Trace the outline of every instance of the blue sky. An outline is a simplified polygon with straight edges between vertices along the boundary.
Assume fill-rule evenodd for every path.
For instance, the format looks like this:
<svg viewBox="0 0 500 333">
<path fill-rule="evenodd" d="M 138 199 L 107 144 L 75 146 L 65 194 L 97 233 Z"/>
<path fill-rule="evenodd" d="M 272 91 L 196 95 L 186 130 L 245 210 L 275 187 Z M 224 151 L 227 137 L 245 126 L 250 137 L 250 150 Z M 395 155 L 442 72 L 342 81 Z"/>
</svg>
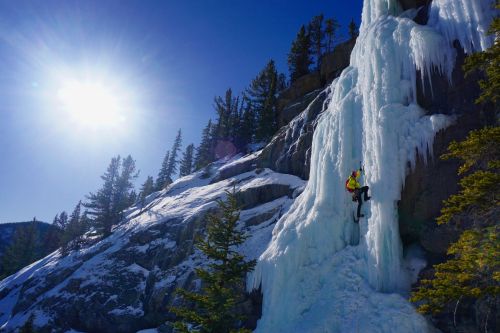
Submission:
<svg viewBox="0 0 500 333">
<path fill-rule="evenodd" d="M 284 0 L 248 1 L 239 0 L 133 1 L 22 1 L 0 0 L 0 223 L 36 218 L 50 222 L 59 211 L 72 209 L 87 193 L 97 190 L 101 184 L 100 176 L 105 170 L 112 156 L 132 154 L 141 172 L 136 187 L 149 175 L 156 176 L 165 151 L 171 147 L 177 128 L 182 128 L 184 148 L 189 143 L 198 143 L 202 129 L 214 114 L 212 104 L 214 95 L 222 95 L 229 86 L 237 93 L 241 92 L 272 57 L 281 72 L 287 72 L 286 56 L 298 29 L 319 13 L 338 19 L 342 25 L 340 33 L 347 36 L 347 25 L 353 17 L 359 26 L 362 1 L 320 0 L 288 1 Z M 124 111 L 123 123 L 113 127 L 89 128 L 66 115 L 57 96 L 65 81 L 83 79 L 102 81 L 111 86 Z"/>
</svg>

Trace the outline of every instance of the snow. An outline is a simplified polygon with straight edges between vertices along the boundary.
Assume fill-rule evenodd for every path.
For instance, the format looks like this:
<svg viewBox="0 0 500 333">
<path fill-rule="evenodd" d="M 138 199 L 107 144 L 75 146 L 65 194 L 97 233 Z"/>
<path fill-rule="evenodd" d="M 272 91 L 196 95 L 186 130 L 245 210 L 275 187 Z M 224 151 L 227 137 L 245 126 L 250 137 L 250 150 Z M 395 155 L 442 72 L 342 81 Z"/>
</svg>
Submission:
<svg viewBox="0 0 500 333">
<path fill-rule="evenodd" d="M 70 252 L 63 257 L 58 250 L 0 282 L 0 330 L 13 331 L 24 323 L 32 312 L 38 315 L 35 324 L 42 327 L 60 315 L 55 312 L 63 306 L 77 300 L 91 303 L 98 299 L 104 299 L 109 314 L 115 316 L 140 317 L 144 315 L 143 304 L 139 301 L 129 304 L 124 304 L 123 291 L 117 284 L 127 282 L 140 295 L 145 292 L 147 280 L 153 281 L 155 292 L 162 293 L 179 285 L 192 274 L 194 267 L 200 267 L 207 263 L 205 258 L 197 251 L 185 260 L 168 269 L 160 269 L 156 266 L 149 270 L 134 260 L 134 255 L 142 256 L 160 248 L 167 254 L 175 251 L 179 245 L 168 232 L 164 234 L 158 228 L 161 224 L 182 225 L 194 218 L 202 217 L 208 210 L 216 206 L 215 200 L 223 197 L 235 187 L 237 191 L 254 189 L 271 184 L 281 184 L 289 188 L 290 194 L 302 190 L 306 182 L 295 176 L 278 174 L 268 169 L 260 169 L 233 176 L 220 181 L 214 180 L 223 168 L 236 167 L 241 163 L 247 163 L 258 156 L 259 152 L 244 156 L 234 156 L 214 163 L 207 169 L 178 179 L 165 190 L 153 193 L 146 200 L 144 206 L 129 209 L 126 213 L 127 217 L 115 228 L 110 236 L 88 247 Z M 248 258 L 257 258 L 267 246 L 273 225 L 278 219 L 291 205 L 293 198 L 286 196 L 242 211 L 239 226 L 252 234 L 242 250 Z M 153 238 L 145 244 L 130 241 L 137 232 L 145 232 Z M 30 298 L 30 304 L 26 311 L 15 311 L 15 305 Z M 246 225 L 248 221 L 263 216 L 270 218 L 256 225 Z M 50 313 L 43 312 L 44 304 L 53 303 Z M 124 253 L 131 260 L 123 260 Z"/>
<path fill-rule="evenodd" d="M 275 226 L 270 244 L 261 256 L 254 272 L 249 278 L 249 289 L 263 287 L 263 313 L 255 332 L 427 332 L 431 330 L 425 318 L 418 314 L 407 299 L 410 284 L 425 263 L 416 255 L 410 254 L 404 261 L 398 227 L 397 205 L 406 175 L 415 165 L 417 153 L 425 159 L 431 154 L 435 134 L 452 123 L 454 119 L 443 115 L 428 115 L 418 106 L 416 96 L 416 81 L 419 70 L 423 79 L 435 70 L 450 78 L 456 56 L 450 40 L 452 35 L 463 37 L 464 42 L 477 40 L 473 32 L 463 33 L 459 19 L 445 23 L 436 19 L 428 26 L 419 25 L 412 21 L 412 12 L 402 13 L 397 0 L 364 0 L 361 30 L 351 57 L 350 65 L 332 85 L 328 110 L 322 115 L 313 137 L 310 179 L 304 191 Z M 351 171 L 358 168 L 361 160 L 367 172 L 361 181 L 370 186 L 371 200 L 363 205 L 364 215 L 359 226 L 351 221 L 355 207 L 344 189 L 344 183 Z M 464 4 L 467 0 L 433 1 L 432 13 L 462 13 L 469 25 L 469 31 L 481 33 L 486 17 L 478 15 L 482 7 L 478 3 L 471 7 Z M 475 14 L 478 20 L 466 19 Z"/>
<path fill-rule="evenodd" d="M 129 315 L 136 316 L 140 316 L 144 315 L 144 313 L 142 309 L 133 307 L 132 306 L 128 306 L 124 308 L 114 309 L 113 310 L 108 312 L 109 314 L 118 316 Z"/>
</svg>

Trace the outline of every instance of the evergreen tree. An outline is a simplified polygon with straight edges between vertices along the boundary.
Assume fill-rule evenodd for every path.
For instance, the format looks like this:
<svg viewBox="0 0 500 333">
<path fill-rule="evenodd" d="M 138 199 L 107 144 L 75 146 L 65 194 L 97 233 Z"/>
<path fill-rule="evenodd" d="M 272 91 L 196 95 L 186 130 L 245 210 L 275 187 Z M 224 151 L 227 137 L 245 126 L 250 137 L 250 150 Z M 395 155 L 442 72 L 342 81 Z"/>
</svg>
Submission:
<svg viewBox="0 0 500 333">
<path fill-rule="evenodd" d="M 257 141 L 267 141 L 277 130 L 277 121 L 276 117 L 277 109 L 277 97 L 279 92 L 278 87 L 278 74 L 273 60 L 270 60 L 265 67 L 252 82 L 247 92 L 252 107 L 255 113 L 256 121 L 256 128 L 255 137 Z M 247 118 L 252 115 L 247 114 Z"/>
<path fill-rule="evenodd" d="M 180 167 L 179 177 L 182 177 L 191 174 L 193 170 L 193 160 L 194 146 L 195 145 L 191 144 L 187 146 L 185 151 L 183 155 L 183 158 L 181 162 Z"/>
<path fill-rule="evenodd" d="M 38 259 L 38 255 L 36 246 L 39 237 L 37 227 L 37 222 L 35 217 L 32 222 L 27 226 L 22 226 L 17 228 L 13 237 L 13 240 L 11 244 L 6 250 L 3 256 L 2 265 L 2 270 L 4 274 L 9 275 L 15 272 Z"/>
<path fill-rule="evenodd" d="M 142 186 L 139 195 L 139 200 L 142 206 L 144 205 L 145 199 L 147 196 L 154 192 L 154 181 L 152 176 L 148 176 L 146 180 Z"/>
<path fill-rule="evenodd" d="M 339 28 L 340 28 L 340 24 L 338 22 L 335 18 L 330 18 L 325 21 L 325 33 L 327 41 L 326 44 L 326 51 L 329 52 L 333 51 L 333 47 L 336 39 L 336 33 Z"/>
<path fill-rule="evenodd" d="M 309 67 L 312 63 L 310 52 L 310 37 L 306 30 L 304 26 L 302 26 L 299 31 L 295 39 L 292 43 L 291 49 L 288 55 L 288 62 L 291 79 L 292 83 L 300 77 L 309 73 L 310 72 Z"/>
<path fill-rule="evenodd" d="M 57 227 L 62 231 L 67 227 L 68 221 L 68 214 L 65 212 L 67 211 L 64 211 L 60 213 L 58 217 L 56 214 L 55 220 L 54 218 L 53 224 Z"/>
<path fill-rule="evenodd" d="M 357 26 L 354 20 L 355 19 L 351 19 L 351 21 L 348 27 L 349 31 L 349 35 L 351 40 L 357 38 L 358 34 Z"/>
<path fill-rule="evenodd" d="M 458 306 L 461 299 L 481 299 L 486 301 L 485 305 L 494 309 L 497 298 L 500 294 L 500 228 L 498 225 L 479 229 L 466 230 L 460 237 L 458 241 L 450 246 L 447 253 L 452 258 L 447 261 L 434 267 L 435 271 L 434 278 L 421 280 L 421 285 L 412 295 L 412 301 L 420 303 L 418 310 L 422 313 L 440 313 L 447 305 L 454 303 Z"/>
<path fill-rule="evenodd" d="M 167 151 L 162 163 L 162 165 L 156 180 L 155 189 L 157 191 L 164 189 L 169 183 L 169 179 L 170 179 L 169 175 L 167 173 L 170 157 L 170 151 Z"/>
<path fill-rule="evenodd" d="M 325 35 L 325 31 L 323 27 L 323 18 L 324 20 L 323 14 L 319 14 L 321 15 L 314 16 L 310 22 L 308 28 L 310 39 L 311 44 L 312 52 L 315 56 L 316 60 L 316 66 L 319 71 L 324 46 L 325 47 L 324 41 Z"/>
<path fill-rule="evenodd" d="M 460 175 L 476 170 L 460 180 L 462 190 L 445 201 L 440 216 L 437 220 L 439 224 L 453 221 L 458 224 L 463 220 L 468 220 L 472 219 L 475 223 L 461 235 L 458 241 L 450 246 L 448 253 L 450 260 L 435 266 L 435 278 L 422 280 L 419 289 L 412 294 L 412 301 L 420 303 L 418 311 L 436 313 L 440 312 L 451 303 L 456 302 L 457 306 L 462 298 L 479 299 L 487 300 L 485 304 L 493 308 L 500 293 L 500 227 L 498 223 L 498 208 L 500 204 L 500 198 L 498 187 L 500 180 L 500 126 L 470 132 L 465 142 L 452 142 L 443 158 L 460 158 L 463 162 L 458 171 Z"/>
<path fill-rule="evenodd" d="M 459 183 L 462 189 L 459 193 L 451 196 L 444 202 L 444 206 L 441 211 L 441 215 L 437 220 L 438 224 L 447 223 L 455 217 L 460 217 L 460 215 L 466 213 L 469 217 L 486 218 L 485 212 L 490 210 L 492 206 L 496 206 L 500 205 L 500 199 L 497 188 L 500 183 L 500 175 L 498 171 L 500 170 L 500 127 L 497 126 L 470 132 L 466 140 L 462 142 L 452 142 L 448 148 L 448 152 L 441 157 L 445 159 L 455 158 L 460 159 L 464 162 L 458 170 L 458 174 L 462 175 L 472 170 L 476 171 L 462 178 Z"/>
<path fill-rule="evenodd" d="M 69 250 L 78 248 L 82 242 L 81 238 L 87 230 L 87 227 L 82 219 L 81 210 L 82 204 L 80 200 L 75 207 L 69 218 L 67 226 L 65 229 L 61 238 L 61 242 L 62 252 L 64 256 Z"/>
<path fill-rule="evenodd" d="M 173 175 L 177 173 L 177 167 L 179 163 L 179 160 L 177 159 L 178 153 L 181 147 L 182 142 L 182 138 L 181 129 L 179 129 L 171 150 L 170 151 L 170 156 L 166 172 L 167 180 L 167 184 L 168 184 L 172 183 L 172 179 Z"/>
<path fill-rule="evenodd" d="M 278 76 L 278 92 L 281 92 L 287 88 L 288 88 L 288 85 L 287 80 L 285 74 L 281 73 Z"/>
<path fill-rule="evenodd" d="M 204 167 L 213 161 L 213 156 L 211 148 L 212 146 L 211 134 L 212 130 L 212 123 L 210 119 L 207 125 L 203 130 L 200 144 L 196 150 L 196 154 L 194 160 L 194 167 L 196 171 Z"/>
<path fill-rule="evenodd" d="M 245 146 L 254 142 L 255 128 L 256 119 L 255 118 L 255 113 L 252 104 L 251 100 L 245 97 L 243 103 L 245 105 L 242 117 L 240 129 L 239 131 L 241 140 L 244 146 Z"/>
<path fill-rule="evenodd" d="M 132 197 L 136 194 L 133 190 L 134 186 L 132 182 L 137 178 L 139 173 L 136 170 L 135 160 L 129 155 L 122 162 L 120 175 L 116 179 L 114 186 L 113 193 L 113 201 L 112 206 L 117 219 L 120 220 L 122 217 L 122 211 L 131 206 L 134 203 L 130 200 L 136 198 Z"/>
<path fill-rule="evenodd" d="M 219 140 L 234 142 L 234 126 L 237 121 L 238 117 L 239 103 L 239 98 L 233 96 L 231 88 L 226 91 L 224 99 L 220 96 L 216 96 L 214 99 L 214 107 L 216 112 L 218 116 L 216 127 L 216 138 Z"/>
<path fill-rule="evenodd" d="M 118 212 L 116 208 L 113 204 L 120 201 L 119 199 L 115 198 L 115 193 L 117 180 L 120 178 L 120 172 L 121 160 L 120 156 L 112 158 L 106 172 L 101 178 L 104 182 L 103 186 L 95 193 L 90 193 L 87 197 L 87 201 L 83 206 L 89 209 L 89 213 L 93 218 L 93 224 L 97 232 L 106 236 L 110 234 L 112 226 L 118 222 Z"/>
<path fill-rule="evenodd" d="M 59 247 L 61 243 L 61 239 L 63 230 L 62 229 L 59 225 L 59 214 L 57 214 L 54 218 L 52 223 L 52 227 L 48 230 L 45 236 L 43 243 L 46 244 L 47 252 L 49 253 L 55 250 Z"/>
<path fill-rule="evenodd" d="M 132 189 L 129 194 L 128 199 L 128 207 L 130 207 L 134 205 L 137 201 L 138 197 L 138 195 L 134 189 Z"/>
<path fill-rule="evenodd" d="M 244 291 L 244 283 L 245 275 L 252 270 L 255 265 L 255 260 L 245 261 L 244 256 L 237 252 L 238 247 L 244 242 L 247 237 L 243 231 L 237 229 L 237 222 L 239 218 L 239 211 L 235 193 L 226 192 L 228 198 L 226 202 L 219 200 L 218 204 L 222 216 L 212 214 L 207 217 L 207 240 L 198 239 L 197 246 L 206 256 L 209 260 L 208 269 L 200 268 L 195 269 L 197 275 L 202 281 L 201 294 L 181 289 L 177 291 L 185 300 L 194 303 L 194 309 L 187 307 L 178 307 L 170 309 L 178 316 L 179 321 L 175 325 L 180 332 L 215 332 L 219 333 L 240 332 L 251 332 L 245 329 L 237 329 L 243 317 L 236 312 L 236 305 L 241 301 Z M 195 330 L 190 330 L 186 327 L 188 323 L 194 325 Z"/>
</svg>

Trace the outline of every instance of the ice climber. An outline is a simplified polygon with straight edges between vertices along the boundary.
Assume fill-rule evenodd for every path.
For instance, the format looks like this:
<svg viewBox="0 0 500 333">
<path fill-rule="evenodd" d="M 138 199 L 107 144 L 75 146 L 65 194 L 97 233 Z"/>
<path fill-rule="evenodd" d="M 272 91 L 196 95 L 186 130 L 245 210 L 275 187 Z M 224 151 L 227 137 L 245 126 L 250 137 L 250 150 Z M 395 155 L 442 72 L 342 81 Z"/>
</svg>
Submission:
<svg viewBox="0 0 500 333">
<path fill-rule="evenodd" d="M 363 170 L 361 167 L 358 171 L 353 171 L 349 177 L 346 181 L 345 185 L 347 190 L 352 194 L 352 199 L 354 202 L 358 201 L 357 214 L 357 218 L 364 217 L 364 215 L 360 213 L 362 202 L 361 196 L 364 192 L 364 201 L 370 200 L 371 197 L 368 194 L 369 186 L 361 186 L 359 182 L 359 178 Z"/>
</svg>

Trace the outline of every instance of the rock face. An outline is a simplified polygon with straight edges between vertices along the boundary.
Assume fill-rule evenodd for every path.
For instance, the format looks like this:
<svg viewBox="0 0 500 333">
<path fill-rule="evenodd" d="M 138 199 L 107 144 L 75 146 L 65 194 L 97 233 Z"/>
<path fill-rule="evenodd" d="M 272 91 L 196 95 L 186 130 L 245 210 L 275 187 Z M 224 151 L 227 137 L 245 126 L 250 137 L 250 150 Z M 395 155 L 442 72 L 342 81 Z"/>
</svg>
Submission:
<svg viewBox="0 0 500 333">
<path fill-rule="evenodd" d="M 320 73 L 321 78 L 323 82 L 331 82 L 335 78 L 339 76 L 343 69 L 349 66 L 351 52 L 355 45 L 356 39 L 351 39 L 343 43 L 339 44 L 334 48 L 333 52 L 325 54 L 322 58 Z"/>
<path fill-rule="evenodd" d="M 432 1 L 433 0 L 399 0 L 400 3 L 403 9 L 406 10 L 414 8 L 418 8 L 420 7 L 429 5 Z"/>
<path fill-rule="evenodd" d="M 307 102 L 313 94 L 314 99 L 299 116 L 295 117 L 287 126 L 282 127 L 269 144 L 263 150 L 258 159 L 258 165 L 261 167 L 268 167 L 278 172 L 292 174 L 307 180 L 309 175 L 311 149 L 313 133 L 316 126 L 319 115 L 326 109 L 325 101 L 328 95 L 329 88 L 320 92 L 314 92 L 303 97 Z M 304 102 L 300 101 L 296 105 L 304 105 Z"/>
<path fill-rule="evenodd" d="M 322 56 L 320 70 L 316 71 L 301 77 L 292 83 L 290 87 L 281 93 L 278 100 L 278 123 L 279 127 L 285 126 L 295 117 L 304 110 L 307 105 L 313 100 L 318 91 L 322 89 L 335 78 L 339 76 L 343 69 L 349 66 L 350 55 L 355 44 L 355 39 L 351 39 L 336 46 L 333 51 Z"/>
<path fill-rule="evenodd" d="M 437 134 L 427 164 L 423 163 L 422 158 L 418 159 L 417 166 L 407 177 L 399 205 L 400 225 L 400 231 L 403 239 L 407 242 L 418 240 L 429 253 L 443 257 L 451 241 L 457 240 L 458 231 L 449 226 L 437 227 L 434 220 L 439 215 L 443 200 L 459 190 L 457 183 L 459 179 L 457 173 L 459 162 L 455 160 L 442 161 L 439 157 L 446 152 L 448 145 L 454 140 L 463 140 L 471 130 L 495 124 L 495 114 L 493 108 L 487 105 L 479 105 L 474 102 L 480 93 L 477 82 L 480 77 L 476 74 L 465 78 L 462 68 L 465 57 L 462 49 L 456 44 L 457 57 L 455 67 L 452 74 L 452 82 L 438 73 L 434 72 L 431 78 L 425 78 L 417 81 L 417 93 L 418 103 L 430 114 L 448 114 L 456 117 L 455 124 Z"/>
<path fill-rule="evenodd" d="M 399 227 L 403 243 L 407 245 L 417 242 L 426 251 L 428 266 L 420 275 L 430 278 L 432 270 L 431 266 L 446 260 L 446 252 L 450 244 L 456 240 L 463 231 L 452 225 L 436 225 L 435 218 L 439 216 L 443 201 L 451 195 L 459 191 L 458 183 L 459 179 L 457 172 L 460 161 L 452 160 L 443 161 L 438 157 L 445 153 L 451 142 L 465 139 L 469 131 L 496 124 L 495 111 L 491 105 L 475 105 L 475 99 L 479 96 L 480 92 L 477 82 L 480 77 L 476 74 L 465 78 L 462 68 L 465 56 L 460 46 L 455 44 L 457 55 L 455 68 L 452 74 L 452 82 L 438 73 L 433 73 L 431 77 L 417 82 L 417 95 L 419 104 L 430 114 L 440 113 L 456 116 L 455 124 L 437 134 L 431 151 L 427 152 L 428 156 L 428 164 L 419 158 L 415 168 L 406 178 L 405 184 L 398 207 L 399 211 Z M 478 303 L 462 301 L 462 309 L 456 314 L 457 328 L 449 326 L 455 319 L 449 315 L 434 317 L 436 326 L 446 332 L 454 330 L 472 332 L 481 331 L 488 314 L 484 310 L 484 306 Z M 493 332 L 498 326 L 500 319 L 490 315 L 488 325 Z M 449 313 L 453 313 L 454 309 L 450 309 Z"/>
<path fill-rule="evenodd" d="M 147 198 L 144 207 L 134 207 L 129 210 L 124 221 L 114 229 L 112 235 L 86 248 L 70 252 L 65 258 L 57 251 L 0 282 L 0 326 L 3 332 L 13 332 L 25 322 L 30 314 L 35 314 L 35 324 L 40 332 L 64 332 L 71 329 L 86 332 L 135 332 L 142 329 L 160 326 L 173 317 L 167 310 L 176 300 L 173 292 L 178 287 L 196 289 L 199 284 L 192 268 L 205 265 L 205 260 L 193 244 L 196 236 L 205 232 L 205 214 L 216 211 L 216 199 L 225 197 L 225 190 L 237 189 L 242 207 L 240 224 L 251 236 L 240 250 L 250 259 L 257 258 L 267 245 L 275 222 L 287 209 L 304 184 L 298 177 L 276 173 L 268 169 L 256 169 L 255 164 L 258 153 L 229 161 L 216 163 L 207 169 L 180 179 L 166 190 L 154 193 Z M 249 316 L 248 327 L 253 328 L 260 314 L 258 293 L 250 296 L 241 307 Z M 169 325 L 163 325 L 163 330 L 168 331 Z"/>
</svg>

